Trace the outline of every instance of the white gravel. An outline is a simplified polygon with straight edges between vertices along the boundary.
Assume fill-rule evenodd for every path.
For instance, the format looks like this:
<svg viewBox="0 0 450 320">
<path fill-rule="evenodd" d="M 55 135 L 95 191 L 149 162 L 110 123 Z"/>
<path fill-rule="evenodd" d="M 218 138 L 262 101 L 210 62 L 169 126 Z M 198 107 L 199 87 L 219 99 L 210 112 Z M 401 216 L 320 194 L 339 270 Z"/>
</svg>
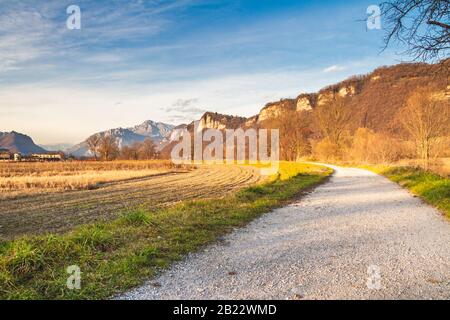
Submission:
<svg viewBox="0 0 450 320">
<path fill-rule="evenodd" d="M 327 184 L 320 186 L 297 202 L 269 213 L 227 236 L 222 241 L 188 257 L 152 281 L 116 298 L 123 299 L 427 299 L 450 298 L 450 224 L 435 210 L 385 178 L 360 169 L 332 167 L 337 171 Z M 378 289 L 368 289 L 369 266 L 380 271 L 380 282 L 373 282 Z"/>
</svg>

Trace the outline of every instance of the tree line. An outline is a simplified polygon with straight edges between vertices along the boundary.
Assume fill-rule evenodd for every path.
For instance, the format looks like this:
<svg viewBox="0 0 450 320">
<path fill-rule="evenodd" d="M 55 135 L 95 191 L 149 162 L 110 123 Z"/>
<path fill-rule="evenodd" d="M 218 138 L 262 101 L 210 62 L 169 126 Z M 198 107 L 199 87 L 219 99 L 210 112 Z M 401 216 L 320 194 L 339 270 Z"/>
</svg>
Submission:
<svg viewBox="0 0 450 320">
<path fill-rule="evenodd" d="M 303 158 L 311 157 L 318 160 L 331 161 L 353 161 L 363 163 L 384 163 L 393 162 L 403 159 L 421 159 L 424 167 L 428 167 L 431 158 L 450 156 L 450 102 L 448 98 L 437 96 L 433 87 L 422 87 L 414 91 L 409 97 L 404 105 L 398 112 L 395 118 L 399 125 L 396 132 L 383 131 L 377 132 L 360 124 L 355 128 L 354 108 L 348 102 L 349 97 L 341 97 L 337 95 L 326 103 L 317 106 L 312 112 L 306 111 L 285 110 L 280 116 L 265 124 L 265 127 L 280 128 L 280 154 L 282 159 L 294 161 Z"/>
<path fill-rule="evenodd" d="M 117 139 L 108 134 L 103 135 L 94 135 L 88 138 L 86 142 L 89 150 L 95 159 L 96 160 L 110 161 L 115 160 L 145 160 L 156 159 L 160 156 L 157 151 L 155 143 L 149 138 L 148 138 L 141 142 L 136 142 L 130 145 L 126 145 L 120 148 Z"/>
</svg>

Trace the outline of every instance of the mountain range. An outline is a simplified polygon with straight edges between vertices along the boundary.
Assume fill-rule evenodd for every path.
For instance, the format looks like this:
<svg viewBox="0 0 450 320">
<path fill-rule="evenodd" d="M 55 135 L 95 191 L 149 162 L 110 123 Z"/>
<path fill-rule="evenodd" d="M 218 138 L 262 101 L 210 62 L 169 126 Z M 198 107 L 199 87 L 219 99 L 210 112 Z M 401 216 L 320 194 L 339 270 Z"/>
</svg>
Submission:
<svg viewBox="0 0 450 320">
<path fill-rule="evenodd" d="M 401 130 L 396 117 L 399 111 L 404 105 L 408 97 L 419 87 L 432 84 L 437 88 L 442 88 L 438 94 L 444 99 L 450 98 L 450 58 L 438 64 L 431 65 L 424 63 L 405 63 L 388 67 L 381 67 L 366 75 L 354 76 L 346 80 L 322 89 L 315 93 L 303 93 L 294 98 L 288 98 L 266 104 L 257 115 L 247 118 L 207 112 L 198 120 L 201 128 L 230 129 L 254 127 L 263 127 L 267 123 L 281 116 L 286 110 L 310 113 L 337 96 L 345 98 L 346 104 L 354 110 L 352 117 L 352 128 L 364 127 L 379 132 L 397 132 Z M 157 145 L 162 154 L 168 154 L 180 129 L 187 128 L 191 130 L 194 122 L 187 125 L 176 126 L 169 124 L 148 120 L 132 128 L 117 128 L 93 134 L 99 136 L 110 135 L 117 139 L 120 148 L 125 146 L 151 138 Z M 33 152 L 46 152 L 42 147 L 36 146 L 30 137 L 14 132 L 9 133 L 0 133 L 0 148 L 6 148 L 16 152 L 28 153 Z M 91 156 L 87 146 L 86 140 L 63 151 L 77 157 L 86 157 Z M 49 146 L 48 150 L 54 150 L 54 146 Z"/>
<path fill-rule="evenodd" d="M 117 128 L 93 134 L 93 136 L 102 136 L 109 135 L 117 140 L 120 149 L 121 147 L 131 145 L 136 142 L 141 142 L 148 138 L 152 139 L 156 143 L 157 147 L 163 145 L 169 138 L 175 126 L 169 124 L 147 120 L 141 124 L 128 128 Z M 88 157 L 92 155 L 88 148 L 87 142 L 86 142 L 89 137 L 86 140 L 64 151 L 65 152 L 76 157 Z"/>
<path fill-rule="evenodd" d="M 36 153 L 45 153 L 48 151 L 35 144 L 31 137 L 14 131 L 11 132 L 0 132 L 0 148 L 9 150 L 10 152 L 15 153 L 27 154 Z"/>
</svg>

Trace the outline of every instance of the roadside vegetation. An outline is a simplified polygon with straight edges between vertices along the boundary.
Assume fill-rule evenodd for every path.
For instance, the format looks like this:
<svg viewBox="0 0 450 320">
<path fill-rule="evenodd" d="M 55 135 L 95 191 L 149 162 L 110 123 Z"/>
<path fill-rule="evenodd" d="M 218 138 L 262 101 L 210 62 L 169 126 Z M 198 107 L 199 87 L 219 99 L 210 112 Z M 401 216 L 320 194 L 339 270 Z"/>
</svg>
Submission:
<svg viewBox="0 0 450 320">
<path fill-rule="evenodd" d="M 263 184 L 252 186 L 218 199 L 186 201 L 174 206 L 155 210 L 137 209 L 125 213 L 119 218 L 113 221 L 82 226 L 68 233 L 61 235 L 50 234 L 41 236 L 27 237 L 0 243 L 0 299 L 93 299 L 106 298 L 137 285 L 156 274 L 188 253 L 194 251 L 236 228 L 244 225 L 256 217 L 285 203 L 303 191 L 323 181 L 331 174 L 331 170 L 315 165 L 282 162 L 280 166 L 280 174 Z M 65 284 L 69 276 L 65 269 L 72 265 L 77 265 L 81 270 L 81 290 L 69 290 Z"/>
<path fill-rule="evenodd" d="M 381 164 L 411 161 L 416 161 L 419 166 L 426 170 L 432 169 L 440 173 L 450 174 L 446 161 L 450 155 L 448 147 L 450 140 L 450 114 L 448 102 L 439 98 L 438 90 L 431 88 L 420 88 L 408 98 L 404 106 L 399 111 L 396 118 L 401 125 L 397 130 L 402 134 L 394 135 L 387 130 L 378 132 L 366 127 L 357 127 L 352 122 L 353 109 L 339 97 L 328 106 L 322 106 L 316 110 L 316 122 L 323 138 L 319 141 L 314 141 L 312 145 L 312 153 L 308 155 L 318 160 L 332 162 L 369 163 Z"/>
<path fill-rule="evenodd" d="M 443 212 L 447 218 L 450 218 L 450 179 L 432 172 L 415 167 L 403 167 L 381 166 L 366 166 L 364 167 L 384 176 L 404 187 L 430 204 L 434 206 Z"/>
</svg>

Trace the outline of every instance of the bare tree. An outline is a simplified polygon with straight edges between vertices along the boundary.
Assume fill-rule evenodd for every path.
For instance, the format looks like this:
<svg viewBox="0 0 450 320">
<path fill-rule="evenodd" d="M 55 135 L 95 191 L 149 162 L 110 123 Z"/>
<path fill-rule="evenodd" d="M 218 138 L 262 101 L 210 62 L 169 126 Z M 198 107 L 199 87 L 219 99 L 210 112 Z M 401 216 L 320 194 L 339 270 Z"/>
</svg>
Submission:
<svg viewBox="0 0 450 320">
<path fill-rule="evenodd" d="M 432 90 L 425 88 L 419 90 L 410 96 L 405 106 L 399 114 L 400 120 L 404 127 L 416 144 L 419 157 L 421 158 L 426 168 L 429 166 L 430 151 L 439 138 L 450 134 L 450 112 L 449 101 L 444 99 L 439 99 L 434 95 Z"/>
<path fill-rule="evenodd" d="M 384 25 L 387 26 L 387 33 L 385 39 L 385 48 L 392 42 L 396 41 L 407 46 L 408 48 L 406 53 L 411 55 L 417 60 L 427 61 L 428 60 L 438 60 L 448 57 L 450 49 L 450 0 L 393 0 L 380 3 Z"/>
<path fill-rule="evenodd" d="M 271 128 L 279 129 L 280 147 L 280 155 L 282 160 L 295 161 L 301 157 L 309 154 L 311 150 L 311 146 L 308 140 L 308 136 L 310 135 L 311 131 L 309 127 L 309 122 L 308 115 L 303 112 L 298 112 L 294 110 L 284 110 L 279 116 L 270 123 Z"/>
<path fill-rule="evenodd" d="M 361 163 L 390 163 L 398 160 L 405 156 L 405 149 L 400 140 L 392 137 L 384 133 L 377 133 L 367 128 L 358 128 L 355 132 L 353 136 L 352 146 L 349 150 L 348 155 L 350 159 L 355 160 Z"/>
<path fill-rule="evenodd" d="M 116 159 L 119 154 L 119 148 L 116 139 L 114 138 L 110 135 L 105 135 L 100 138 L 99 146 L 98 150 L 102 160 L 108 161 Z"/>
<path fill-rule="evenodd" d="M 154 142 L 149 138 L 146 138 L 140 145 L 138 150 L 139 158 L 144 160 L 155 159 L 156 155 L 156 146 Z"/>
<path fill-rule="evenodd" d="M 124 160 L 137 160 L 139 159 L 138 150 L 140 146 L 140 143 L 136 143 L 130 146 L 123 146 L 120 152 L 120 158 Z"/>
<path fill-rule="evenodd" d="M 86 142 L 88 146 L 89 151 L 94 155 L 95 160 L 99 159 L 98 158 L 98 150 L 101 138 L 99 135 L 93 135 L 89 137 Z"/>
<path fill-rule="evenodd" d="M 349 128 L 351 117 L 352 119 L 352 111 L 346 102 L 346 98 L 336 97 L 333 100 L 326 104 L 318 106 L 315 111 L 315 117 L 316 123 L 321 132 L 323 137 L 327 139 L 339 149 L 343 148 L 345 133 Z"/>
</svg>

